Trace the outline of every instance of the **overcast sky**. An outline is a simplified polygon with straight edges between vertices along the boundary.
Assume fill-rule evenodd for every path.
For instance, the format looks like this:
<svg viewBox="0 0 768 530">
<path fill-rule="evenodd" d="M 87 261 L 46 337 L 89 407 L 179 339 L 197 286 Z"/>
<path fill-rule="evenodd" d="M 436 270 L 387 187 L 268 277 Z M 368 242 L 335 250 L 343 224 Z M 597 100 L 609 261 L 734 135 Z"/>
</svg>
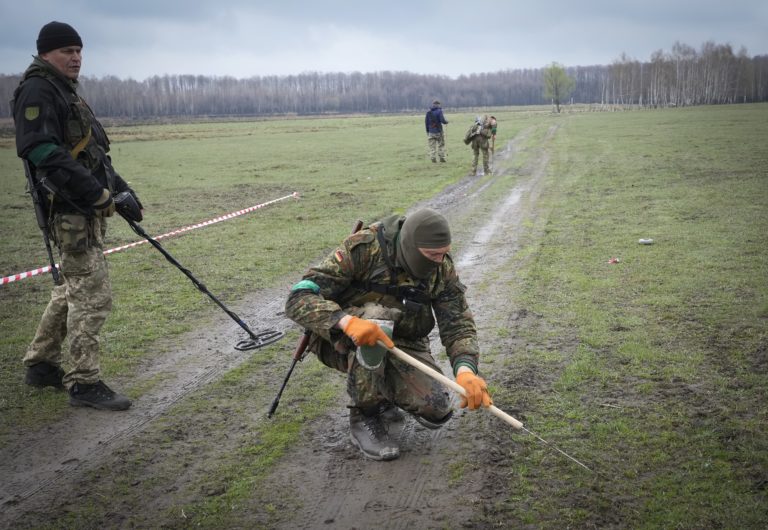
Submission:
<svg viewBox="0 0 768 530">
<path fill-rule="evenodd" d="M 35 41 L 40 28 L 51 19 L 66 22 L 76 27 L 84 42 L 83 75 L 142 79 L 163 74 L 227 75 L 242 78 L 258 75 L 285 75 L 306 72 L 370 72 L 387 70 L 452 76 L 521 68 L 540 68 L 555 61 L 570 67 L 611 63 L 622 54 L 646 62 L 656 50 L 670 51 L 676 41 L 699 49 L 705 41 L 732 45 L 736 53 L 744 45 L 750 56 L 768 54 L 768 0 L 548 0 L 523 2 L 511 0 L 380 0 L 376 1 L 320 0 L 117 0 L 0 0 L 0 73 L 15 74 L 23 72 L 36 52 Z"/>
</svg>

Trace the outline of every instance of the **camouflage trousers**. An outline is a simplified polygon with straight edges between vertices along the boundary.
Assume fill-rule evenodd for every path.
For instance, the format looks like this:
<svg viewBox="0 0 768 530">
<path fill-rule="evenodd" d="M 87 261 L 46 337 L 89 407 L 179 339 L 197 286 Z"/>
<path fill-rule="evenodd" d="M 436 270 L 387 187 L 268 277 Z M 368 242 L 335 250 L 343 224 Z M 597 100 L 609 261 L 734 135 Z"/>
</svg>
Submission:
<svg viewBox="0 0 768 530">
<path fill-rule="evenodd" d="M 62 346 L 65 338 L 69 337 L 69 348 L 72 365 L 62 381 L 67 388 L 77 382 L 87 384 L 95 383 L 100 379 L 99 356 L 100 347 L 99 333 L 112 307 L 112 298 L 107 263 L 103 253 L 103 240 L 106 230 L 106 221 L 96 218 L 90 219 L 81 215 L 67 214 L 54 217 L 52 235 L 60 254 L 60 271 L 63 282 L 52 290 L 51 297 L 40 321 L 34 338 L 29 346 L 23 361 L 26 367 L 44 361 L 57 366 L 62 363 Z"/>
<path fill-rule="evenodd" d="M 429 155 L 432 161 L 436 161 L 437 157 L 442 161 L 446 161 L 445 140 L 444 133 L 428 133 L 428 147 Z"/>
<path fill-rule="evenodd" d="M 480 152 L 482 152 L 483 167 L 485 175 L 490 173 L 489 159 L 490 157 L 490 149 L 486 141 L 486 145 L 487 146 L 483 147 L 473 144 L 473 158 L 472 169 L 473 173 L 476 173 L 478 165 Z"/>
<path fill-rule="evenodd" d="M 323 364 L 347 374 L 347 391 L 353 406 L 366 410 L 373 410 L 385 403 L 391 403 L 410 413 L 424 418 L 432 423 L 441 423 L 452 412 L 452 402 L 450 394 L 442 384 L 417 369 L 389 354 L 385 357 L 385 361 L 376 370 L 369 370 L 360 365 L 356 358 L 354 345 L 345 337 L 338 343 L 341 347 L 335 347 L 328 341 L 313 334 L 308 349 L 316 354 L 318 358 Z M 428 366 L 442 373 L 429 351 L 429 342 L 426 338 L 422 341 L 408 341 L 408 345 L 396 342 L 396 346 Z M 345 354 L 337 350 L 346 350 Z"/>
</svg>

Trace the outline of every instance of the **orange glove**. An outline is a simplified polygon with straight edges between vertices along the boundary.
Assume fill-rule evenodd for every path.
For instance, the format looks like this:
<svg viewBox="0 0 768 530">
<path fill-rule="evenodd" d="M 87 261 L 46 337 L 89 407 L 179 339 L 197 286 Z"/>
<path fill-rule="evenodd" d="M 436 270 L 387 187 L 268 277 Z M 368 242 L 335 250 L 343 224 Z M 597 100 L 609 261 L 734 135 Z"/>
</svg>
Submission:
<svg viewBox="0 0 768 530">
<path fill-rule="evenodd" d="M 379 326 L 375 323 L 358 317 L 352 316 L 343 330 L 344 333 L 351 338 L 357 346 L 365 345 L 368 346 L 375 346 L 380 339 L 388 348 L 394 348 L 394 343 Z"/>
<path fill-rule="evenodd" d="M 473 411 L 481 406 L 488 407 L 493 404 L 487 389 L 485 381 L 470 371 L 462 371 L 456 377 L 457 383 L 463 387 L 466 392 L 466 396 L 461 396 L 461 408 L 469 407 Z"/>
</svg>

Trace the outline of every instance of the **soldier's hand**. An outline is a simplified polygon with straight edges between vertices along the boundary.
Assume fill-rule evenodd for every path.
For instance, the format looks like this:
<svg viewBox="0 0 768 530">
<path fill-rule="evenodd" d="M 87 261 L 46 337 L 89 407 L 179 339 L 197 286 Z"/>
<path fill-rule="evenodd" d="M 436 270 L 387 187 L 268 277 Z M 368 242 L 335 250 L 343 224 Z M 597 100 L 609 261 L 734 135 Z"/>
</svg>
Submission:
<svg viewBox="0 0 768 530">
<path fill-rule="evenodd" d="M 486 383 L 483 379 L 477 376 L 470 370 L 460 371 L 456 377 L 456 382 L 464 388 L 466 395 L 461 397 L 461 408 L 469 407 L 469 409 L 474 410 L 482 406 L 486 408 L 493 404 L 488 391 Z"/>
<path fill-rule="evenodd" d="M 394 343 L 387 335 L 376 323 L 353 316 L 351 316 L 342 329 L 344 333 L 352 339 L 357 346 L 365 345 L 368 346 L 375 346 L 377 341 L 381 341 L 389 348 L 394 348 Z"/>
<path fill-rule="evenodd" d="M 109 190 L 105 188 L 97 201 L 93 205 L 94 211 L 97 217 L 105 218 L 112 216 L 115 212 L 115 205 L 113 199 Z"/>
</svg>

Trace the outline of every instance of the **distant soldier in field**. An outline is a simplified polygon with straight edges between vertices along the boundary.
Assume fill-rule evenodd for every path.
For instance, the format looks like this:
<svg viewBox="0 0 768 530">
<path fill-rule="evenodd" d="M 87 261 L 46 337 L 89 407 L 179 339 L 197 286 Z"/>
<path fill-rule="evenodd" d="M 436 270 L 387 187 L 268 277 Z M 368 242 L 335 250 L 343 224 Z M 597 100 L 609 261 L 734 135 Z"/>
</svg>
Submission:
<svg viewBox="0 0 768 530">
<path fill-rule="evenodd" d="M 26 383 L 33 386 L 67 388 L 71 406 L 85 406 L 108 410 L 125 410 L 132 404 L 128 398 L 113 391 L 100 379 L 99 352 L 99 333 L 112 307 L 111 287 L 103 249 L 106 221 L 116 211 L 112 196 L 122 191 L 133 192 L 111 165 L 108 136 L 87 105 L 77 92 L 82 53 L 82 39 L 71 25 L 54 21 L 42 27 L 37 40 L 37 55 L 25 73 L 12 102 L 18 156 L 26 161 L 39 193 L 48 196 L 46 207 L 51 236 L 59 251 L 62 282 L 55 287 L 23 362 L 26 367 Z M 66 373 L 62 368 L 62 343 L 68 335 L 72 365 Z"/>
<path fill-rule="evenodd" d="M 428 148 L 430 157 L 432 162 L 436 164 L 438 156 L 441 162 L 446 162 L 445 141 L 443 126 L 449 124 L 445 118 L 442 110 L 440 101 L 435 100 L 430 109 L 426 114 L 425 119 L 426 132 L 428 137 Z"/>
<path fill-rule="evenodd" d="M 483 167 L 485 176 L 491 174 L 490 161 L 490 144 L 489 140 L 492 135 L 492 128 L 491 121 L 487 115 L 483 117 L 477 116 L 473 125 L 474 129 L 474 133 L 471 137 L 471 145 L 473 152 L 472 175 L 476 175 L 479 158 L 481 151 L 483 156 Z"/>
<path fill-rule="evenodd" d="M 346 238 L 339 247 L 317 266 L 311 268 L 292 289 L 286 303 L 286 315 L 312 333 L 308 348 L 326 365 L 347 374 L 347 391 L 351 401 L 349 418 L 351 439 L 366 457 L 377 460 L 390 460 L 399 457 L 399 445 L 388 436 L 388 423 L 404 420 L 398 408 L 410 413 L 423 426 L 436 430 L 452 417 L 452 400 L 442 385 L 394 356 L 369 350 L 380 340 L 390 348 L 394 345 L 436 370 L 441 371 L 431 354 L 428 336 L 436 323 L 457 381 L 468 392 L 460 406 L 474 409 L 491 405 L 485 381 L 477 376 L 479 353 L 474 320 L 464 295 L 465 287 L 460 281 L 450 255 L 451 235 L 447 220 L 435 210 L 424 209 L 407 216 L 392 215 Z"/>
</svg>

